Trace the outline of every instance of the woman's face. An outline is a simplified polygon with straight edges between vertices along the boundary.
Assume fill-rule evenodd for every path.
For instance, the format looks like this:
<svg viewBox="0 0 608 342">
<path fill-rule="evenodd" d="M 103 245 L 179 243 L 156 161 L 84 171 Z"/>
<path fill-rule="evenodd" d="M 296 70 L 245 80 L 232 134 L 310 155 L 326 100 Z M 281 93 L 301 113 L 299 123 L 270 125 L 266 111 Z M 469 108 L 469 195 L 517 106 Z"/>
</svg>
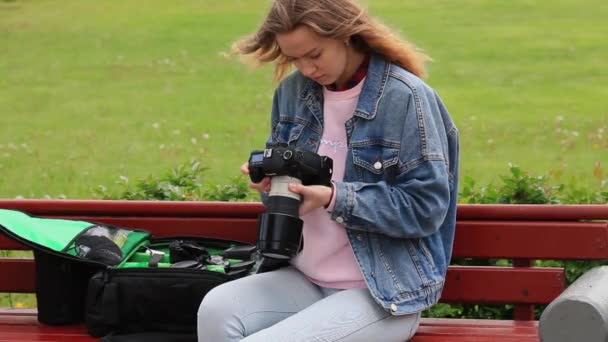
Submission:
<svg viewBox="0 0 608 342">
<path fill-rule="evenodd" d="M 322 37 L 307 26 L 302 25 L 289 32 L 285 33 L 277 34 L 276 39 L 281 51 L 296 68 L 305 76 L 312 79 L 318 83 L 324 85 L 329 85 L 342 80 L 346 68 L 348 57 L 348 46 L 342 41 L 331 38 Z"/>
</svg>

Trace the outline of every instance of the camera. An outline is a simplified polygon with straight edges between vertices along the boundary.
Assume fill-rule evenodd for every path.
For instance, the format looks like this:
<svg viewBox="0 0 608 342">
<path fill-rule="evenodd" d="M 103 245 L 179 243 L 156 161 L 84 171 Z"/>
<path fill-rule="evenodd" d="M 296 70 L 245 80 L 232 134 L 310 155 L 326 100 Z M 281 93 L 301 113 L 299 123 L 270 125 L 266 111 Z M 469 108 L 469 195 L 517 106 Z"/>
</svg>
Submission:
<svg viewBox="0 0 608 342">
<path fill-rule="evenodd" d="M 297 183 L 305 185 L 322 185 L 331 186 L 331 180 L 333 168 L 333 160 L 326 156 L 321 156 L 313 152 L 306 151 L 284 145 L 273 145 L 263 150 L 254 150 L 249 157 L 249 174 L 252 182 L 258 183 L 265 177 L 271 177 L 271 187 L 266 203 L 266 212 L 261 214 L 259 218 L 258 237 L 257 248 L 263 256 L 274 259 L 287 260 L 297 253 L 301 244 L 303 223 L 298 214 L 301 199 L 299 195 L 288 190 L 288 183 Z"/>
</svg>

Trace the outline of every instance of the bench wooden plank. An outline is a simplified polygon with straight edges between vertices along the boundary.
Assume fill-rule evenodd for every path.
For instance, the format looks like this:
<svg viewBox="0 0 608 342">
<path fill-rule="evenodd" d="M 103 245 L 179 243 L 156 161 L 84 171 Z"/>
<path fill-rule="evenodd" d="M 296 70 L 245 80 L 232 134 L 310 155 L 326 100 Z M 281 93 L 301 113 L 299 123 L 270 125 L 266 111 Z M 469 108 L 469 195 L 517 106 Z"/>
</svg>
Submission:
<svg viewBox="0 0 608 342">
<path fill-rule="evenodd" d="M 3 234 L 0 234 L 0 250 L 26 250 L 30 249 L 29 247 L 19 243 L 7 237 Z"/>
<path fill-rule="evenodd" d="M 419 330 L 411 342 L 496 342 L 500 341 L 509 342 L 538 342 L 539 340 L 537 336 L 538 322 L 534 321 L 488 320 L 480 319 L 457 319 L 435 318 L 422 318 Z"/>
<path fill-rule="evenodd" d="M 475 342 L 506 341 L 537 342 L 538 338 L 534 335 L 538 326 L 538 322 L 524 322 L 491 320 L 423 318 L 417 335 L 411 342 Z M 77 337 L 76 341 L 89 341 L 90 339 L 80 339 L 86 336 L 86 331 L 83 325 L 54 327 L 40 325 L 36 320 L 35 309 L 15 309 L 13 310 L 0 310 L 0 341 L 75 341 L 72 339 L 62 340 L 59 335 L 63 334 L 72 337 Z M 20 316 L 27 319 L 15 325 L 2 318 Z M 45 339 L 36 339 L 44 336 Z M 25 321 L 28 326 L 23 326 Z M 473 335 L 465 335 L 470 332 Z M 498 334 L 499 338 L 492 334 Z"/>
<path fill-rule="evenodd" d="M 461 266 L 449 266 L 446 285 L 442 295 L 442 302 L 451 302 L 502 303 L 547 304 L 561 293 L 565 287 L 565 277 L 563 269 L 557 268 L 528 268 Z M 5 259 L 0 261 L 0 274 L 14 274 L 0 284 L 0 292 L 33 293 L 35 276 L 34 263 L 32 259 Z"/>
<path fill-rule="evenodd" d="M 500 341 L 539 341 L 534 337 L 530 338 L 530 334 L 535 334 L 539 322 L 533 321 L 481 320 L 475 319 L 422 318 L 419 331 L 417 335 L 411 342 L 445 342 L 449 341 L 462 342 L 470 342 L 475 341 L 482 342 L 497 341 L 496 337 L 491 334 L 512 334 L 507 336 L 501 336 Z M 46 334 L 48 338 L 52 338 L 47 335 L 57 335 L 57 329 L 63 334 L 80 336 L 86 333 L 82 325 L 62 327 L 50 327 L 41 325 L 37 322 L 35 309 L 11 309 L 7 310 L 0 310 L 0 341 L 5 341 L 6 337 L 15 338 L 15 335 L 9 335 L 18 332 L 23 334 L 19 337 L 25 337 L 29 334 Z M 462 336 L 466 329 L 476 329 L 472 336 L 468 335 Z M 16 321 L 17 316 L 23 319 L 20 321 Z M 23 325 L 30 325 L 24 328 Z M 52 339 L 48 341 L 57 341 Z"/>
<path fill-rule="evenodd" d="M 259 202 L 191 202 L 162 201 L 88 200 L 0 199 L 0 208 L 23 210 L 35 215 L 64 215 L 68 214 L 77 215 L 85 215 L 134 216 L 145 216 L 139 213 L 151 214 L 155 216 L 169 216 L 184 215 L 199 217 L 203 215 L 231 217 L 235 215 L 239 217 L 255 217 L 265 209 Z M 539 205 L 468 204 L 459 204 L 457 210 L 457 216 L 459 220 L 599 220 L 606 220 L 608 216 L 608 205 Z"/>
<path fill-rule="evenodd" d="M 88 335 L 85 330 L 81 332 L 68 330 L 62 327 L 52 327 L 52 329 L 43 330 L 28 326 L 29 327 L 21 327 L 21 330 L 14 332 L 8 332 L 0 331 L 0 342 L 32 341 L 57 342 L 88 342 L 99 341 L 99 338 L 94 338 Z"/>
<path fill-rule="evenodd" d="M 541 341 L 537 338 L 521 337 L 507 337 L 503 336 L 499 337 L 488 336 L 484 337 L 476 336 L 444 336 L 446 335 L 438 336 L 425 336 L 417 335 L 408 342 L 537 342 Z"/>
<path fill-rule="evenodd" d="M 557 259 L 608 259 L 608 222 L 576 222 L 554 221 L 541 222 L 527 221 L 459 221 L 457 225 L 453 257 L 494 258 Z M 257 218 L 246 218 L 178 217 L 174 218 L 164 217 L 117 217 L 95 216 L 64 216 L 60 218 L 95 221 L 122 227 L 145 229 L 151 231 L 157 236 L 186 235 L 204 235 L 212 237 L 235 239 L 251 243 L 255 243 L 257 231 Z M 26 249 L 28 248 L 2 235 L 0 239 L 0 249 Z"/>
<path fill-rule="evenodd" d="M 421 323 L 427 326 L 441 326 L 462 327 L 464 326 L 477 327 L 527 327 L 538 328 L 539 321 L 523 321 L 503 320 L 481 319 L 473 319 L 461 318 L 457 319 L 443 318 L 422 318 Z"/>
<path fill-rule="evenodd" d="M 95 200 L 0 200 L 0 208 L 7 209 L 21 210 L 35 216 L 104 216 L 119 217 L 123 216 L 184 217 L 219 217 L 256 218 L 259 213 L 264 211 L 263 205 L 258 202 L 222 202 L 172 201 L 161 201 Z"/>
<path fill-rule="evenodd" d="M 171 218 L 155 217 L 151 218 L 145 217 L 95 217 L 79 216 L 66 218 L 94 221 L 121 227 L 137 228 L 147 230 L 153 233 L 156 237 L 182 235 L 202 236 L 223 238 L 251 243 L 255 243 L 257 236 L 257 218 Z"/>
<path fill-rule="evenodd" d="M 4 308 L 0 308 L 0 325 L 38 325 L 37 316 L 37 309 L 20 309 Z M 2 331 L 1 327 L 0 331 Z"/>
<path fill-rule="evenodd" d="M 600 204 L 578 204 L 556 205 L 528 204 L 519 204 L 515 205 L 509 204 L 459 204 L 457 208 L 457 216 L 458 220 L 540 220 L 544 221 L 549 220 L 553 221 L 562 220 L 570 221 L 589 220 L 604 220 L 608 219 L 608 206 Z"/>
<path fill-rule="evenodd" d="M 436 326 L 428 327 L 430 326 L 422 325 L 418 329 L 417 334 L 423 336 L 427 335 L 430 336 L 463 336 L 470 337 L 477 336 L 481 337 L 485 336 L 504 337 L 519 337 L 536 338 L 537 334 L 536 328 L 530 327 L 490 327 L 480 326 L 472 327 L 468 326 L 462 327 Z"/>
<path fill-rule="evenodd" d="M 443 302 L 464 302 L 504 304 L 513 303 L 542 304 L 548 303 L 558 296 L 565 288 L 565 273 L 563 269 L 557 268 L 533 267 L 534 268 L 469 266 L 450 266 L 446 280 L 446 285 L 441 297 Z"/>
<path fill-rule="evenodd" d="M 545 221 L 541 222 L 529 221 L 458 221 L 456 231 L 453 255 L 457 257 L 488 258 L 560 259 L 608 259 L 608 222 Z"/>
<path fill-rule="evenodd" d="M 54 342 L 58 341 L 71 342 L 77 342 L 81 341 L 86 342 L 99 340 L 88 335 L 86 328 L 83 324 L 60 326 L 49 326 L 38 323 L 36 313 L 36 309 L 0 309 L 0 342 L 17 341 L 45 341 Z"/>
<path fill-rule="evenodd" d="M 0 273 L 2 276 L 2 280 L 0 283 L 0 292 L 25 293 L 35 293 L 35 267 L 33 259 L 17 258 L 11 258 L 9 259 L 0 259 Z"/>
<path fill-rule="evenodd" d="M 169 236 L 186 236 L 191 235 L 223 238 L 251 243 L 255 243 L 257 236 L 257 218 L 181 218 L 153 217 L 114 217 L 92 216 L 60 216 L 64 219 L 72 219 L 103 223 L 120 227 L 148 230 L 158 237 Z M 0 235 L 0 249 L 17 250 L 29 248 L 1 234 Z"/>
</svg>

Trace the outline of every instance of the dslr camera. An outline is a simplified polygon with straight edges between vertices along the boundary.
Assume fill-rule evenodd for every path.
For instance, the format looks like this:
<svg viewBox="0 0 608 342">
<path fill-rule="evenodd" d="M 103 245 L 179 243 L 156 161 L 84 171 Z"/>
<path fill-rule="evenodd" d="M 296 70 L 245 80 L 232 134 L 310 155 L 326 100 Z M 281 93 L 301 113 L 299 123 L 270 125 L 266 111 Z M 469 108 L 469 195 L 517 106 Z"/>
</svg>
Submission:
<svg viewBox="0 0 608 342">
<path fill-rule="evenodd" d="M 266 212 L 261 214 L 259 218 L 258 237 L 257 247 L 262 255 L 271 259 L 288 260 L 298 252 L 301 244 L 303 222 L 299 217 L 298 212 L 301 200 L 300 195 L 289 191 L 288 183 L 297 183 L 305 185 L 322 185 L 331 186 L 331 180 L 333 168 L 333 160 L 329 157 L 283 145 L 274 145 L 262 150 L 256 150 L 251 153 L 249 159 L 249 174 L 252 182 L 258 183 L 265 177 L 271 177 L 271 187 L 266 203 Z"/>
</svg>

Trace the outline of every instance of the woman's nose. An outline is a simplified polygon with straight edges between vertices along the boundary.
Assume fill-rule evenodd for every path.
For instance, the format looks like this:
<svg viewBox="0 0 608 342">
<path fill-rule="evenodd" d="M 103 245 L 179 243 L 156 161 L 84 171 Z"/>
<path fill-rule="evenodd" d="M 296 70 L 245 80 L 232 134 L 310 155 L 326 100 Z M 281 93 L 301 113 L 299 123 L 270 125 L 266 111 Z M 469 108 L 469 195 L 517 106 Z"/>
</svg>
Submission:
<svg viewBox="0 0 608 342">
<path fill-rule="evenodd" d="M 310 78 L 314 75 L 317 69 L 315 65 L 311 62 L 301 61 L 299 64 L 298 68 L 302 73 L 305 76 Z"/>
</svg>

